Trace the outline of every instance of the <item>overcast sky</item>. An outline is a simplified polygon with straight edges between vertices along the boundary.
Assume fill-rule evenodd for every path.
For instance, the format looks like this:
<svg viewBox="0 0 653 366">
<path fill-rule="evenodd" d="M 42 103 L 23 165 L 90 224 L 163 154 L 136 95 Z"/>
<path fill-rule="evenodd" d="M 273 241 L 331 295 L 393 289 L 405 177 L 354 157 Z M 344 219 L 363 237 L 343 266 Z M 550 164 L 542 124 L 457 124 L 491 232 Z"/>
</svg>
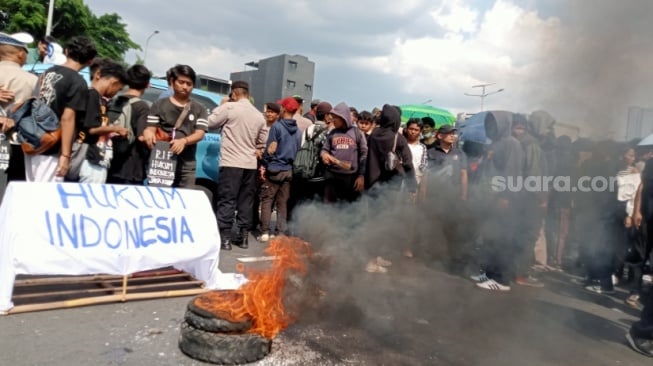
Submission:
<svg viewBox="0 0 653 366">
<path fill-rule="evenodd" d="M 480 108 L 480 97 L 467 97 L 464 93 L 479 94 L 471 85 L 494 82 L 487 92 L 503 88 L 503 92 L 489 96 L 485 99 L 485 109 L 504 109 L 523 112 L 546 109 L 559 120 L 613 131 L 616 137 L 623 135 L 621 127 L 629 104 L 650 107 L 653 88 L 653 18 L 653 0 L 408 0 L 398 1 L 376 0 L 252 0 L 230 1 L 202 0 L 85 0 L 95 14 L 115 12 L 122 17 L 133 40 L 144 48 L 148 36 L 156 29 L 161 33 L 151 38 L 146 63 L 158 76 L 175 63 L 187 63 L 200 73 L 228 79 L 230 72 L 244 70 L 244 63 L 284 53 L 304 55 L 316 63 L 314 97 L 337 103 L 343 101 L 362 110 L 387 103 L 400 104 L 425 102 L 455 112 L 477 112 Z M 135 61 L 135 53 L 129 53 L 127 61 Z"/>
</svg>

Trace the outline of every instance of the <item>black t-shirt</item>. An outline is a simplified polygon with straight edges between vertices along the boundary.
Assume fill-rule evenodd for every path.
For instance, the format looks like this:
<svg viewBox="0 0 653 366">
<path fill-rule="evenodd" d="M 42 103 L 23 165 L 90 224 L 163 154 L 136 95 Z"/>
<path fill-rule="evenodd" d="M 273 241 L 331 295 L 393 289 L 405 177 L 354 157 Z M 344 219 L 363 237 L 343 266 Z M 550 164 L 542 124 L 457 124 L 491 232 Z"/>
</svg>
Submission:
<svg viewBox="0 0 653 366">
<path fill-rule="evenodd" d="M 91 144 L 98 142 L 99 135 L 92 135 L 88 132 L 90 129 L 102 126 L 104 119 L 107 119 L 106 110 L 106 102 L 95 89 L 91 88 L 88 91 L 88 96 L 86 109 L 84 117 L 80 125 L 76 125 L 76 131 L 84 133 L 86 137 L 84 142 Z"/>
<path fill-rule="evenodd" d="M 40 85 L 39 97 L 46 102 L 60 119 L 64 112 L 65 108 L 70 108 L 76 111 L 76 126 L 80 125 L 84 118 L 84 113 L 86 109 L 88 100 L 87 95 L 88 86 L 84 78 L 75 71 L 67 67 L 61 66 L 54 66 L 49 69 L 41 76 Z M 45 153 L 43 155 L 52 155 L 59 154 L 60 148 L 60 143 Z"/>
<path fill-rule="evenodd" d="M 147 122 L 147 126 L 160 127 L 172 136 L 174 127 L 180 114 L 182 113 L 183 108 L 172 103 L 169 97 L 155 101 L 151 107 Z M 202 130 L 206 132 L 208 129 L 208 114 L 206 109 L 203 105 L 191 100 L 191 106 L 188 114 L 179 128 L 174 132 L 174 139 L 180 139 L 189 136 L 197 130 Z M 186 161 L 195 160 L 196 144 L 186 146 L 180 157 Z"/>
</svg>

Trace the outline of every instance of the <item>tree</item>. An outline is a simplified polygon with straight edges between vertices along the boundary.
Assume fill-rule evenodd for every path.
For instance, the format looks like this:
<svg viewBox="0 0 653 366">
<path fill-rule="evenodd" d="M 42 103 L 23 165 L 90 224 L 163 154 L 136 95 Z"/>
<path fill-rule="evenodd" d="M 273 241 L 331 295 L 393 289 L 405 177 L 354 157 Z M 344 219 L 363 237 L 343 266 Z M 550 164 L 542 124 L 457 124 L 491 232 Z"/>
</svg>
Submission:
<svg viewBox="0 0 653 366">
<path fill-rule="evenodd" d="M 120 16 L 116 13 L 106 14 L 96 17 L 82 0 L 55 0 L 52 30 L 52 35 L 63 44 L 70 38 L 80 35 L 86 35 L 95 42 L 99 56 L 121 61 L 128 49 L 142 49 L 139 45 L 132 41 Z M 0 31 L 11 33 L 16 32 L 28 32 L 38 39 L 44 35 L 47 23 L 47 11 L 49 0 L 0 0 L 0 8 L 7 14 L 8 22 L 4 23 L 0 22 Z"/>
</svg>

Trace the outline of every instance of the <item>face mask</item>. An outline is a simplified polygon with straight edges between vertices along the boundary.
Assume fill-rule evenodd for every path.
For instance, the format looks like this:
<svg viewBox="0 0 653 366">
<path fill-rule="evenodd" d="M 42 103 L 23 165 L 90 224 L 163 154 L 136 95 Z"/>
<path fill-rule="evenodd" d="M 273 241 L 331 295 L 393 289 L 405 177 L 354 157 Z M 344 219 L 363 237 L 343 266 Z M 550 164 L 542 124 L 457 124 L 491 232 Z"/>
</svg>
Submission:
<svg viewBox="0 0 653 366">
<path fill-rule="evenodd" d="M 427 133 L 422 133 L 422 139 L 426 139 L 430 138 L 434 136 L 434 132 L 429 132 Z"/>
</svg>

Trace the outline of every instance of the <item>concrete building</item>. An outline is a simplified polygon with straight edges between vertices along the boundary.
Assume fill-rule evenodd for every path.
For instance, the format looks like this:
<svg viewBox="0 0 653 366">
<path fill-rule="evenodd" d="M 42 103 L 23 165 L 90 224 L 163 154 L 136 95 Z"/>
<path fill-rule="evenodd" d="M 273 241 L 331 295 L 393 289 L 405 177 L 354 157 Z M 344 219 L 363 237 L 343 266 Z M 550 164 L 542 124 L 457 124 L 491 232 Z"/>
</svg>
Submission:
<svg viewBox="0 0 653 366">
<path fill-rule="evenodd" d="M 310 109 L 310 102 L 313 98 L 313 90 L 315 63 L 304 56 L 283 54 L 254 62 L 250 62 L 244 65 L 254 69 L 231 73 L 230 78 L 232 82 L 240 80 L 248 82 L 250 86 L 250 93 L 254 100 L 254 105 L 262 111 L 265 102 L 275 102 L 280 99 L 287 96 L 300 95 L 304 100 L 304 113 Z"/>
</svg>

